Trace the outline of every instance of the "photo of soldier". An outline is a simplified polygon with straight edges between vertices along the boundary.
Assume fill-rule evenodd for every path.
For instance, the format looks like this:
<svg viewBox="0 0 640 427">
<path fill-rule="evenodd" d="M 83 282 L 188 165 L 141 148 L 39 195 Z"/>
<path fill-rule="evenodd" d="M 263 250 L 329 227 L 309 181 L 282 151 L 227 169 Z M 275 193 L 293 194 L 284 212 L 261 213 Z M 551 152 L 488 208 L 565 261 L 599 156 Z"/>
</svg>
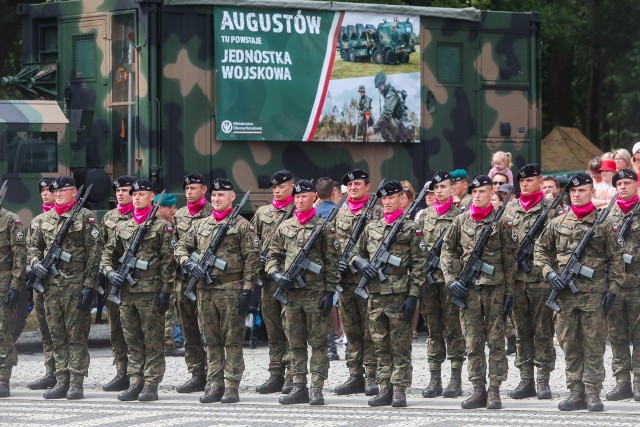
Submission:
<svg viewBox="0 0 640 427">
<path fill-rule="evenodd" d="M 379 132 L 385 142 L 414 142 L 415 134 L 415 128 L 409 119 L 405 103 L 406 95 L 406 91 L 397 89 L 388 81 L 385 72 L 378 72 L 374 79 L 374 85 L 384 99 L 384 105 L 381 114 L 379 118 L 373 127 L 368 128 L 367 134 L 369 136 Z"/>
<path fill-rule="evenodd" d="M 356 128 L 356 135 L 355 140 L 358 141 L 358 135 L 362 135 L 362 141 L 367 143 L 367 135 L 369 127 L 374 126 L 374 120 L 372 112 L 372 98 L 366 95 L 365 86 L 360 84 L 358 91 L 360 98 L 358 101 L 358 109 L 359 117 L 358 124 Z"/>
</svg>

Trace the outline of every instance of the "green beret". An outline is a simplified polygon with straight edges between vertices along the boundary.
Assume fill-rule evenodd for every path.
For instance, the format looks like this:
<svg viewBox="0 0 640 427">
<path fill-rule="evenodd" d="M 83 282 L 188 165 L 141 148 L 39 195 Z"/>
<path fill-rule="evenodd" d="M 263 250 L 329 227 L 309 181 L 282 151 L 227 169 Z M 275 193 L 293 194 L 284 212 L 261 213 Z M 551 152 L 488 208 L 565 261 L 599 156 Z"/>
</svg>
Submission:
<svg viewBox="0 0 640 427">
<path fill-rule="evenodd" d="M 168 207 L 173 206 L 177 204 L 177 200 L 175 196 L 173 194 L 169 193 L 165 193 L 165 194 L 162 201 L 160 202 L 160 206 L 163 206 Z M 159 194 L 155 196 L 154 201 L 158 201 L 160 194 Z"/>
<path fill-rule="evenodd" d="M 466 171 L 463 169 L 456 169 L 450 173 L 451 179 L 455 182 L 459 181 L 463 179 L 468 179 L 468 175 Z"/>
</svg>

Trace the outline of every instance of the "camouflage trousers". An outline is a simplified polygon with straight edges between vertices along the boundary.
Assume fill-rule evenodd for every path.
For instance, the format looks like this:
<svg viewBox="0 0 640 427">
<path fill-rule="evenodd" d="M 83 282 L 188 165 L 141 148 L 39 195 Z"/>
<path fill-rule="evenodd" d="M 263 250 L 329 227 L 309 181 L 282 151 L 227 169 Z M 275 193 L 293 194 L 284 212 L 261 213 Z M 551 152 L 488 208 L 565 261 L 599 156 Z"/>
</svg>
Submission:
<svg viewBox="0 0 640 427">
<path fill-rule="evenodd" d="M 124 335 L 128 350 L 128 373 L 133 383 L 143 381 L 148 384 L 157 385 L 162 381 L 165 370 L 165 360 L 163 343 L 164 323 L 164 316 L 157 310 L 157 302 L 158 292 L 129 292 L 128 286 L 122 293 L 122 304 L 119 308 Z"/>
<path fill-rule="evenodd" d="M 183 281 L 178 277 L 182 274 L 178 271 L 175 283 L 176 307 L 179 321 L 184 338 L 185 361 L 189 372 L 193 375 L 204 376 L 206 372 L 206 355 L 202 343 L 202 336 L 198 324 L 197 303 L 192 301 L 185 297 L 183 293 L 188 284 L 188 280 Z"/>
<path fill-rule="evenodd" d="M 504 300 L 504 286 L 491 286 L 483 285 L 480 290 L 476 290 L 474 286 L 470 286 L 466 299 L 466 308 L 460 311 L 463 334 L 465 338 L 467 356 L 468 360 L 467 365 L 469 381 L 475 386 L 486 385 L 487 363 L 485 352 L 485 343 L 489 349 L 488 375 L 491 386 L 499 387 L 503 381 L 507 380 L 508 366 L 505 348 L 505 323 L 502 315 Z"/>
<path fill-rule="evenodd" d="M 554 331 L 553 311 L 544 306 L 550 294 L 550 288 L 544 283 L 527 283 L 516 281 L 514 291 L 514 303 L 512 315 L 517 333 L 517 352 L 515 365 L 520 371 L 520 379 L 534 379 L 534 367 L 537 367 L 537 378 L 549 380 L 550 373 L 555 367 L 556 354 L 553 341 Z"/>
<path fill-rule="evenodd" d="M 398 119 L 392 118 L 389 120 L 380 119 L 379 123 L 380 127 L 380 133 L 385 142 L 394 142 L 402 140 L 402 134 L 401 121 Z"/>
<path fill-rule="evenodd" d="M 404 387 L 410 387 L 412 379 L 412 365 L 411 361 L 412 341 L 412 329 L 411 322 L 405 322 L 403 314 L 397 309 L 406 298 L 406 294 L 393 294 L 383 295 L 375 293 L 369 296 L 368 303 L 369 325 L 372 339 L 375 345 L 375 352 L 377 363 L 376 380 L 383 389 L 391 384 Z"/>
<path fill-rule="evenodd" d="M 353 293 L 358 284 L 343 283 L 344 292 L 339 294 L 339 303 L 338 308 L 344 331 L 347 338 L 347 345 L 348 355 L 347 366 L 351 375 L 360 375 L 366 372 L 375 374 L 376 370 L 377 360 L 375 354 L 375 346 L 371 338 L 371 334 L 369 326 L 368 307 L 368 301 Z"/>
<path fill-rule="evenodd" d="M 46 320 L 52 339 L 56 370 L 56 377 L 59 382 L 70 382 L 82 384 L 88 373 L 90 358 L 87 343 L 91 320 L 89 309 L 82 311 L 78 309 L 81 290 L 81 284 L 70 284 L 65 286 L 49 285 L 44 295 L 44 303 Z"/>
<path fill-rule="evenodd" d="M 245 367 L 243 357 L 243 345 L 245 333 L 244 317 L 240 316 L 236 307 L 239 291 L 235 290 L 205 289 L 198 289 L 197 300 L 200 326 L 204 340 L 207 357 L 207 382 L 214 387 L 222 387 L 238 389 Z"/>
<path fill-rule="evenodd" d="M 0 300 L 0 380 L 9 380 L 11 376 L 12 367 L 18 364 L 18 358 L 13 338 L 13 334 L 15 326 L 17 312 L 16 307 L 8 307 Z M 0 294 L 3 298 L 6 294 L 6 291 Z"/>
<path fill-rule="evenodd" d="M 268 337 L 269 357 L 269 371 L 271 375 L 284 375 L 286 369 L 288 369 L 290 364 L 288 353 L 288 344 L 285 332 L 285 315 L 282 304 L 273 298 L 277 288 L 274 282 L 266 278 L 261 278 L 263 283 L 261 305 L 261 311 L 264 319 Z"/>
<path fill-rule="evenodd" d="M 565 354 L 566 370 L 566 382 L 568 390 L 582 392 L 588 387 L 598 392 L 602 389 L 602 383 L 605 377 L 604 362 L 604 356 L 607 333 L 606 320 L 603 316 L 600 301 L 603 296 L 599 293 L 586 293 L 580 292 L 574 295 L 567 291 L 563 291 L 560 295 L 558 302 L 561 310 L 557 317 L 557 333 L 560 345 Z"/>
<path fill-rule="evenodd" d="M 515 337 L 517 336 L 516 332 L 516 328 L 513 316 L 510 316 L 507 320 L 505 324 L 505 337 L 508 338 Z"/>
<path fill-rule="evenodd" d="M 120 317 L 120 307 L 107 299 L 105 302 L 107 309 L 107 316 L 110 334 L 110 340 L 112 347 L 112 353 L 117 372 L 127 372 L 127 346 L 125 341 L 124 334 Z M 107 281 L 107 286 L 105 291 L 105 295 L 110 295 L 112 284 Z"/>
<path fill-rule="evenodd" d="M 174 332 L 174 327 L 176 320 L 176 308 L 175 293 L 171 292 L 169 307 L 165 313 L 164 336 L 164 343 L 165 347 L 175 347 Z"/>
<path fill-rule="evenodd" d="M 286 291 L 285 295 L 289 303 L 283 308 L 286 316 L 285 332 L 289 345 L 290 371 L 294 383 L 306 383 L 307 372 L 311 371 L 311 387 L 322 388 L 328 376 L 329 362 L 327 355 L 327 339 L 330 318 L 321 316 L 319 305 L 324 290 L 311 290 L 294 288 Z M 309 360 L 307 346 L 311 346 L 311 356 Z M 309 370 L 306 368 L 309 361 Z"/>
<path fill-rule="evenodd" d="M 452 298 L 444 283 L 436 283 L 432 285 L 425 284 L 421 287 L 420 304 L 420 310 L 426 321 L 429 331 L 427 356 L 430 371 L 440 370 L 442 364 L 448 356 L 452 368 L 461 369 L 465 359 L 465 342 L 462 333 L 459 309 L 451 302 Z"/>
<path fill-rule="evenodd" d="M 636 381 L 640 379 L 640 287 L 634 287 L 632 288 L 620 288 L 608 319 L 608 328 L 613 357 L 612 360 L 612 371 L 617 380 L 631 382 L 630 372 L 632 371 Z M 633 349 L 631 354 L 630 345 L 632 345 Z"/>
<path fill-rule="evenodd" d="M 44 304 L 44 295 L 33 290 L 34 310 L 39 331 L 41 331 L 44 357 L 44 363 L 46 371 L 46 374 L 55 374 L 55 359 L 53 353 L 53 343 L 49 329 L 46 320 Z"/>
</svg>

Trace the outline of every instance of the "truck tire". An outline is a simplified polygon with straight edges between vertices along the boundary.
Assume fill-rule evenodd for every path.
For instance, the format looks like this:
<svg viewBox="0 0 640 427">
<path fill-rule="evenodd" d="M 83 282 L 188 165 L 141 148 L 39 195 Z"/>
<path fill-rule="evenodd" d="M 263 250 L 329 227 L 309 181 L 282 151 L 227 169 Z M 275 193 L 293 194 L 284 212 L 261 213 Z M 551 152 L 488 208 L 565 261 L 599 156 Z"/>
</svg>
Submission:
<svg viewBox="0 0 640 427">
<path fill-rule="evenodd" d="M 347 61 L 348 59 L 347 53 L 345 49 L 341 48 L 340 51 L 340 55 L 342 60 Z"/>
<path fill-rule="evenodd" d="M 22 332 L 26 324 L 27 318 L 29 314 L 30 300 L 30 292 L 27 290 L 23 290 L 20 294 L 20 298 L 17 305 L 17 313 L 15 325 L 13 333 L 13 339 L 15 343 Z"/>
<path fill-rule="evenodd" d="M 410 54 L 404 53 L 400 59 L 400 62 L 404 64 L 408 63 L 410 58 Z"/>
<path fill-rule="evenodd" d="M 376 64 L 384 64 L 384 55 L 382 51 L 378 49 L 375 49 L 373 53 L 373 58 Z"/>
<path fill-rule="evenodd" d="M 396 63 L 396 56 L 393 51 L 389 50 L 388 49 L 385 53 L 384 58 L 386 64 L 391 65 L 395 65 Z"/>
<path fill-rule="evenodd" d="M 356 55 L 354 50 L 350 49 L 348 51 L 348 57 L 350 62 L 356 62 Z"/>
</svg>

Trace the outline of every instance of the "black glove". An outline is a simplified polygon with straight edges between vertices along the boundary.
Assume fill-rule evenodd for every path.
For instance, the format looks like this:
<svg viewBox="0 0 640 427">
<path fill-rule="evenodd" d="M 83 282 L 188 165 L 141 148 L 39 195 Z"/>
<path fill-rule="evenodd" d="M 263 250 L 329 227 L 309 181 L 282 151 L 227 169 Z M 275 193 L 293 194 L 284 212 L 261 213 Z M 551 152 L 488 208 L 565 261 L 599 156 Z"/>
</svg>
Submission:
<svg viewBox="0 0 640 427">
<path fill-rule="evenodd" d="M 19 299 L 20 293 L 16 290 L 12 288 L 9 288 L 4 298 L 4 302 L 5 306 L 11 307 L 15 307 L 17 304 Z"/>
<path fill-rule="evenodd" d="M 399 311 L 403 312 L 404 318 L 405 321 L 410 322 L 412 321 L 416 308 L 417 304 L 417 297 L 409 295 L 411 296 L 407 296 L 398 308 L 398 312 Z"/>
<path fill-rule="evenodd" d="M 106 276 L 107 280 L 114 285 L 118 287 L 120 287 L 124 284 L 125 280 L 123 276 L 112 270 L 112 271 L 108 272 Z"/>
<path fill-rule="evenodd" d="M 95 290 L 87 287 L 83 287 L 81 291 L 80 297 L 78 305 L 78 308 L 83 311 L 88 310 L 92 305 L 94 301 L 95 295 Z"/>
<path fill-rule="evenodd" d="M 348 263 L 344 261 L 340 260 L 339 263 L 339 270 L 340 274 L 343 274 L 348 268 Z"/>
<path fill-rule="evenodd" d="M 244 317 L 248 313 L 250 304 L 253 293 L 252 291 L 242 291 L 238 297 L 236 304 L 237 309 L 239 314 Z"/>
<path fill-rule="evenodd" d="M 203 268 L 196 262 L 188 258 L 182 265 L 183 269 L 189 272 L 189 274 L 199 282 L 205 278 L 207 274 Z"/>
<path fill-rule="evenodd" d="M 165 314 L 169 306 L 170 302 L 170 294 L 166 292 L 160 292 L 158 295 L 156 303 L 159 313 L 163 315 Z"/>
<path fill-rule="evenodd" d="M 325 317 L 329 315 L 333 307 L 333 297 L 334 293 L 333 292 L 325 291 L 322 296 L 319 304 L 319 308 L 321 311 L 322 316 Z"/>
<path fill-rule="evenodd" d="M 555 271 L 550 271 L 546 276 L 546 280 L 552 289 L 559 293 L 563 291 L 566 287 L 566 285 Z"/>
<path fill-rule="evenodd" d="M 467 295 L 467 290 L 465 286 L 460 282 L 456 280 L 451 282 L 447 285 L 449 291 L 453 296 L 458 298 L 461 299 L 465 299 Z"/>
<path fill-rule="evenodd" d="M 360 257 L 354 257 L 352 264 L 365 276 L 370 279 L 377 277 L 377 272 L 371 265 L 368 260 Z"/>
<path fill-rule="evenodd" d="M 40 261 L 34 261 L 31 266 L 31 270 L 39 279 L 43 280 L 47 277 L 48 273 L 47 269 L 46 269 Z"/>
<path fill-rule="evenodd" d="M 504 299 L 503 308 L 503 320 L 506 321 L 508 316 L 511 315 L 512 310 L 513 306 L 513 296 L 509 295 L 505 295 Z"/>
<path fill-rule="evenodd" d="M 601 301 L 601 305 L 603 308 L 603 314 L 606 318 L 609 315 L 614 304 L 614 302 L 616 298 L 616 294 L 612 293 L 612 292 L 607 290 L 603 295 Z"/>
<path fill-rule="evenodd" d="M 274 282 L 275 282 L 277 286 L 285 290 L 288 290 L 292 288 L 293 282 L 289 279 L 282 273 L 279 272 L 269 273 L 269 278 Z"/>
</svg>

